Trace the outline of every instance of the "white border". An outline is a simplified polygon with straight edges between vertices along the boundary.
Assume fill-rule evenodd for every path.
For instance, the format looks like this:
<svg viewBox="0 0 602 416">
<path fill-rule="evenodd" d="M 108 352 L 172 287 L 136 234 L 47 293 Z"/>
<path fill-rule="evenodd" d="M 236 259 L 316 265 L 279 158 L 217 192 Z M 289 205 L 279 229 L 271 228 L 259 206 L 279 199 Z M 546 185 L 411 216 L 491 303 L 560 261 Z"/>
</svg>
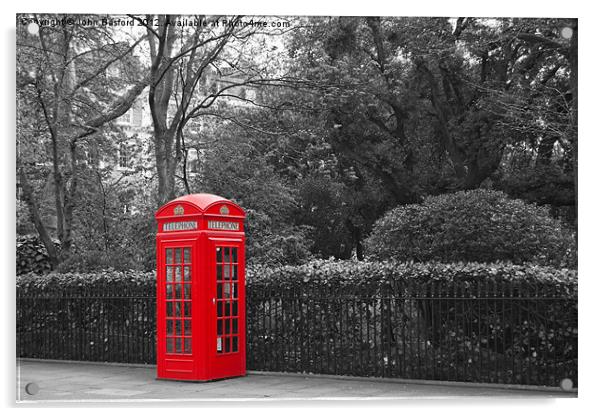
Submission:
<svg viewBox="0 0 602 416">
<path fill-rule="evenodd" d="M 403 410 L 423 413 L 429 411 L 439 415 L 500 414 L 505 416 L 519 406 L 521 410 L 551 414 L 589 414 L 601 402 L 599 390 L 601 370 L 600 357 L 602 345 L 598 317 L 601 291 L 599 265 L 595 260 L 600 257 L 600 172 L 598 168 L 602 154 L 602 140 L 598 121 L 600 117 L 600 40 L 600 15 L 593 2 L 503 0 L 499 2 L 483 1 L 430 1 L 414 2 L 366 1 L 326 2 L 322 0 L 305 0 L 301 2 L 231 0 L 226 2 L 162 2 L 146 0 L 87 2 L 73 0 L 60 2 L 27 0 L 2 2 L 3 36 L 2 71 L 0 96 L 3 100 L 2 125 L 5 131 L 2 142 L 3 174 L 0 183 L 0 195 L 4 196 L 3 219 L 9 231 L 4 233 L 2 252 L 3 276 L 3 328 L 5 332 L 0 348 L 5 361 L 2 369 L 13 369 L 2 378 L 3 406 L 14 406 L 15 395 L 14 282 L 14 246 L 15 130 L 15 42 L 14 29 L 16 13 L 32 11 L 106 13 L 145 12 L 194 13 L 198 12 L 235 14 L 345 15 L 500 16 L 533 17 L 579 17 L 579 25 L 579 93 L 580 122 L 579 127 L 579 229 L 580 288 L 579 311 L 580 315 L 579 336 L 579 399 L 562 400 L 508 401 L 492 400 L 478 401 L 442 401 L 417 403 L 403 403 Z M 321 403 L 320 407 L 331 407 L 327 413 L 349 412 L 366 413 L 366 402 L 330 405 Z M 286 414 L 306 414 L 309 407 L 316 407 L 309 402 L 286 410 Z M 268 409 L 261 409 L 261 414 L 272 413 L 283 414 L 273 401 Z M 164 409 L 146 409 L 145 413 L 165 415 Z M 73 412 L 81 413 L 80 409 L 60 409 L 61 415 Z M 239 413 L 248 414 L 247 409 L 232 403 Z M 106 414 L 105 408 L 90 409 L 92 413 Z M 390 414 L 399 410 L 379 409 Z M 378 404 L 389 407 L 394 403 Z M 377 404 L 369 401 L 371 407 Z"/>
</svg>

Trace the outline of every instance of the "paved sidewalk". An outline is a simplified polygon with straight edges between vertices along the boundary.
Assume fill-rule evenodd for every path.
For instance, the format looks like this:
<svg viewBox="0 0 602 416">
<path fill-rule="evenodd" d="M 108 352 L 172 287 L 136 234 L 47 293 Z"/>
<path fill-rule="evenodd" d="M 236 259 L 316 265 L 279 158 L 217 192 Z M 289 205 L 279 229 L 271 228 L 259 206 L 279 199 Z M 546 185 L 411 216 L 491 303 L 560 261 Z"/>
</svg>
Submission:
<svg viewBox="0 0 602 416">
<path fill-rule="evenodd" d="M 525 390 L 461 385 L 433 385 L 415 384 L 389 380 L 353 379 L 274 374 L 251 374 L 244 377 L 204 383 L 166 381 L 155 379 L 155 368 L 104 364 L 17 360 L 17 372 L 18 402 L 77 401 L 101 401 L 160 400 L 193 401 L 200 400 L 297 399 L 408 398 L 465 398 L 469 397 L 550 398 L 577 397 L 575 392 Z M 30 383 L 35 383 L 33 390 L 40 389 L 34 394 L 28 394 L 25 388 Z"/>
</svg>

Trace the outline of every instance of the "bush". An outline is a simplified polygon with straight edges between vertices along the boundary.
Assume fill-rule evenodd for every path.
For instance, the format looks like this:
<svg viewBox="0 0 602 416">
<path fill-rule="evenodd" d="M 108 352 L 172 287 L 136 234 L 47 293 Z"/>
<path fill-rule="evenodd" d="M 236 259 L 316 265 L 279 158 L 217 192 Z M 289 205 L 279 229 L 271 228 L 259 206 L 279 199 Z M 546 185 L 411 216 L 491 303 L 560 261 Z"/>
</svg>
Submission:
<svg viewBox="0 0 602 416">
<path fill-rule="evenodd" d="M 321 260 L 298 266 L 252 266 L 247 269 L 247 356 L 249 369 L 367 376 L 549 385 L 556 385 L 567 376 L 577 383 L 577 273 L 573 270 L 530 265 L 462 263 L 458 264 L 331 261 Z M 106 271 L 98 273 L 52 273 L 42 276 L 28 274 L 17 278 L 17 352 L 21 357 L 142 363 L 155 362 L 155 273 Z"/>
<path fill-rule="evenodd" d="M 316 261 L 302 266 L 254 267 L 249 269 L 247 295 L 248 357 L 252 370 L 287 371 L 366 376 L 524 384 L 557 385 L 565 376 L 577 381 L 577 286 L 575 270 L 528 265 L 468 263 L 464 264 L 325 261 Z"/>
<path fill-rule="evenodd" d="M 517 264 L 532 262 L 559 267 L 576 267 L 576 247 L 573 233 L 563 228 L 560 221 L 553 219 L 544 208 L 518 200 L 509 199 L 502 191 L 474 190 L 429 197 L 423 203 L 396 207 L 377 221 L 371 234 L 366 242 L 368 256 L 373 259 L 395 259 L 401 261 L 439 261 L 444 262 L 467 261 L 484 262 L 507 261 Z"/>
<path fill-rule="evenodd" d="M 17 275 L 20 275 L 32 272 L 38 274 L 48 273 L 52 268 L 47 251 L 41 241 L 34 235 L 26 235 L 24 236 L 17 236 L 16 251 L 16 271 Z M 55 243 L 58 250 L 58 243 Z"/>
<path fill-rule="evenodd" d="M 90 273 L 60 273 L 54 272 L 43 275 L 31 273 L 17 277 L 17 289 L 20 296 L 42 296 L 68 293 L 73 295 L 84 294 L 101 296 L 107 293 L 126 295 L 134 293 L 143 294 L 147 296 L 155 296 L 156 279 L 154 272 L 144 272 L 135 270 L 119 271 L 112 269 L 106 269 Z"/>
<path fill-rule="evenodd" d="M 119 272 L 112 269 L 91 273 L 51 273 L 44 275 L 27 274 L 17 278 L 17 328 L 17 355 L 22 357 L 53 359 L 136 363 L 155 363 L 156 323 L 155 274 L 135 271 Z"/>
<path fill-rule="evenodd" d="M 309 260 L 312 256 L 310 251 L 311 241 L 309 237 L 312 228 L 305 226 L 295 226 L 291 225 L 274 227 L 271 218 L 267 213 L 250 209 L 246 210 L 247 216 L 245 225 L 246 235 L 246 256 L 248 264 L 280 265 L 287 264 L 301 264 Z"/>
</svg>

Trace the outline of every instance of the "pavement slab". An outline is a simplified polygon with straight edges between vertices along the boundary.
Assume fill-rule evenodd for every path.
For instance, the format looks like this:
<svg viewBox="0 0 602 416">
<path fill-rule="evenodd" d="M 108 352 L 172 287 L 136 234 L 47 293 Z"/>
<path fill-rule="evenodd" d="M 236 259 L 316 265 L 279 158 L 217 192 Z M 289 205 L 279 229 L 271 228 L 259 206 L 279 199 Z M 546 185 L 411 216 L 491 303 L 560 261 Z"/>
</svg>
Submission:
<svg viewBox="0 0 602 416">
<path fill-rule="evenodd" d="M 410 398 L 566 398 L 577 397 L 577 391 L 565 392 L 559 389 L 532 389 L 492 387 L 462 383 L 457 385 L 443 384 L 419 384 L 398 380 L 349 377 L 345 378 L 320 376 L 266 373 L 262 374 L 252 373 L 244 377 L 208 382 L 181 382 L 156 379 L 156 368 L 148 366 L 127 366 L 111 364 L 33 360 L 17 360 L 17 403 L 77 402 L 132 401 L 146 400 L 185 401 L 289 399 L 336 399 L 369 398 L 373 399 Z M 29 383 L 35 383 L 34 388 L 25 389 Z"/>
</svg>

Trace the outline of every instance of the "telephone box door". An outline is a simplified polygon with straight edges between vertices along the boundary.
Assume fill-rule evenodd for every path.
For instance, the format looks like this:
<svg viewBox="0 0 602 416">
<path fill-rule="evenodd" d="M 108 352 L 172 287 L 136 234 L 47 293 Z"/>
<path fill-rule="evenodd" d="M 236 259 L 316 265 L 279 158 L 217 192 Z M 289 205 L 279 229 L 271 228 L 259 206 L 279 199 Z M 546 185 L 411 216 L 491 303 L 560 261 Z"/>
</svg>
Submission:
<svg viewBox="0 0 602 416">
<path fill-rule="evenodd" d="M 236 375 L 244 375 L 246 371 L 245 356 L 245 316 L 244 247 L 241 240 L 235 239 L 212 239 L 210 246 L 215 260 L 212 272 L 213 288 L 213 346 L 209 354 L 213 355 L 212 364 L 212 372 L 215 377 L 228 377 Z"/>
<path fill-rule="evenodd" d="M 159 377 L 181 379 L 194 379 L 195 358 L 199 356 L 193 349 L 193 320 L 192 316 L 193 288 L 197 282 L 193 282 L 193 259 L 196 253 L 195 239 L 184 239 L 174 241 L 166 241 L 159 244 L 160 253 L 159 257 L 161 268 L 157 276 L 157 291 L 158 309 L 157 313 L 158 335 L 157 356 L 162 363 L 159 367 L 162 373 Z"/>
</svg>

